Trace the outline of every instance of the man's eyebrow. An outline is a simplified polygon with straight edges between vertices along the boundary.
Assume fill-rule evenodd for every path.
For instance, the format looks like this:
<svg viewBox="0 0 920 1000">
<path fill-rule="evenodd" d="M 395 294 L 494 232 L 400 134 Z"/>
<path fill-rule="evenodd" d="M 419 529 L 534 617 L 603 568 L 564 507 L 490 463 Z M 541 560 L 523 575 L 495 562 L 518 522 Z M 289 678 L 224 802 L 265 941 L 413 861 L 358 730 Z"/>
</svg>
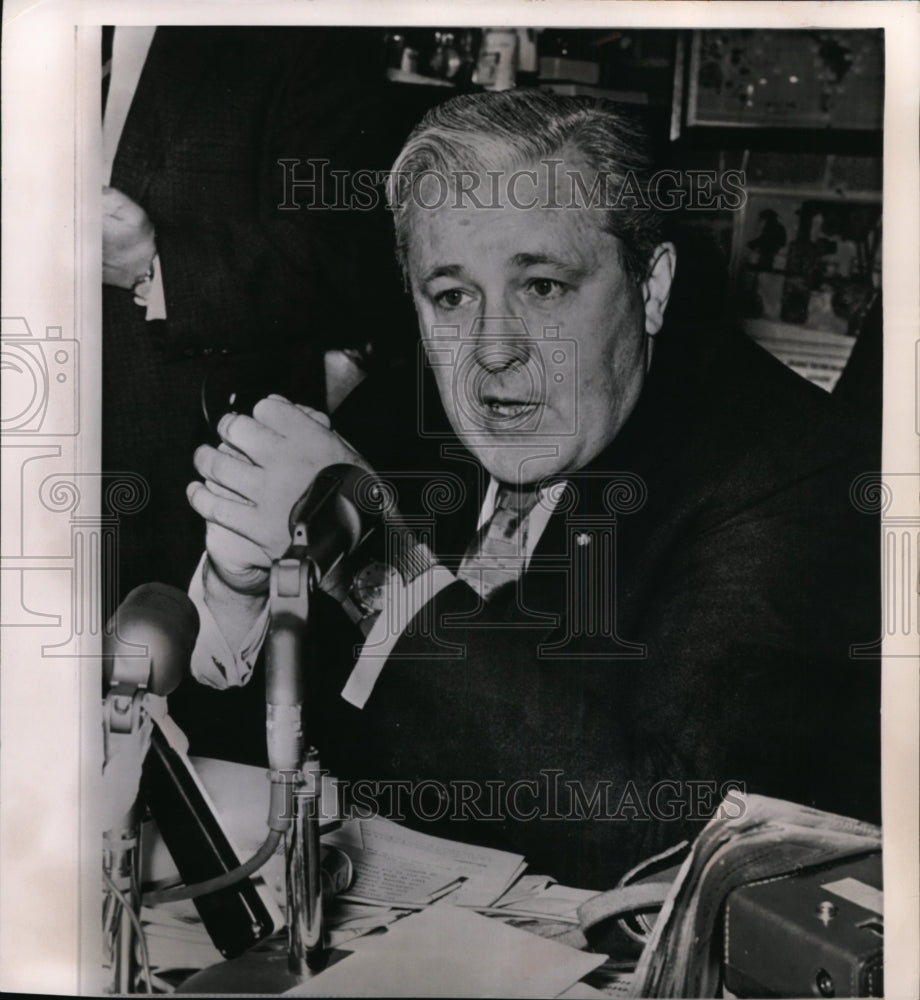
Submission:
<svg viewBox="0 0 920 1000">
<path fill-rule="evenodd" d="M 540 252 L 536 253 L 523 252 L 514 255 L 511 261 L 514 266 L 520 268 L 525 268 L 533 266 L 550 266 L 573 278 L 584 277 L 589 271 L 588 267 L 555 257 L 550 254 Z"/>
<path fill-rule="evenodd" d="M 437 266 L 428 271 L 422 278 L 422 283 L 427 283 L 441 277 L 447 277 L 456 278 L 461 276 L 463 272 L 462 266 L 458 264 L 448 264 Z"/>
</svg>

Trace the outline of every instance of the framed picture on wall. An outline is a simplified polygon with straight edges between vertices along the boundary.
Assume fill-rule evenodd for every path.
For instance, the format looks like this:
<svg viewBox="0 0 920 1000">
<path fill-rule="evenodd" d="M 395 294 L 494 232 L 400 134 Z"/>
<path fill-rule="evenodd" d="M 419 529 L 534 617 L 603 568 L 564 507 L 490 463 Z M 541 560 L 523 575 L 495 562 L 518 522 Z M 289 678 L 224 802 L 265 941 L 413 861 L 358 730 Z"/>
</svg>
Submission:
<svg viewBox="0 0 920 1000">
<path fill-rule="evenodd" d="M 733 266 L 737 296 L 743 317 L 771 319 L 807 328 L 855 336 L 870 301 L 881 282 L 881 198 L 873 195 L 838 197 L 826 192 L 804 193 L 778 189 L 748 189 L 745 207 L 736 215 L 733 248 Z"/>
<path fill-rule="evenodd" d="M 724 29 L 693 31 L 691 40 L 688 81 L 686 126 L 706 126 L 764 128 L 825 128 L 859 130 L 881 129 L 884 85 L 884 44 L 882 31 L 796 30 L 772 32 Z"/>
<path fill-rule="evenodd" d="M 873 194 L 839 196 L 827 191 L 796 191 L 785 188 L 749 188 L 745 205 L 736 215 L 733 237 L 732 270 L 735 299 L 746 331 L 788 364 L 826 388 L 833 388 L 881 286 L 881 195 Z"/>
</svg>

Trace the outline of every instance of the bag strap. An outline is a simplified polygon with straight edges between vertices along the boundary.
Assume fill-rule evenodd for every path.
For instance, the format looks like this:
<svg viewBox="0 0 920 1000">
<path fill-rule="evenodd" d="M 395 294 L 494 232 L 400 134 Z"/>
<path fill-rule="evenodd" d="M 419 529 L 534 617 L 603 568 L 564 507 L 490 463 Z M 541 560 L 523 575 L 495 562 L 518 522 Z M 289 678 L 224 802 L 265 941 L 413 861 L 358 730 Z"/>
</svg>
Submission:
<svg viewBox="0 0 920 1000">
<path fill-rule="evenodd" d="M 659 881 L 620 886 L 597 895 L 587 900 L 578 907 L 579 927 L 573 928 L 556 938 L 559 942 L 580 950 L 585 949 L 588 944 L 586 932 L 596 925 L 606 920 L 638 913 L 643 911 L 660 909 L 672 885 L 671 881 Z"/>
<path fill-rule="evenodd" d="M 684 857 L 689 849 L 689 842 L 682 841 L 644 860 L 625 873 L 616 887 L 590 898 L 578 907 L 579 927 L 565 933 L 560 940 L 575 948 L 584 949 L 587 945 L 586 932 L 598 924 L 610 919 L 618 918 L 620 927 L 626 935 L 641 944 L 645 944 L 645 936 L 631 927 L 624 917 L 646 915 L 646 928 L 649 932 L 654 919 L 651 911 L 660 910 L 672 886 Z"/>
<path fill-rule="evenodd" d="M 578 907 L 579 925 L 583 932 L 605 920 L 645 910 L 660 909 L 673 883 L 669 881 L 639 883 L 615 888 L 588 899 Z"/>
</svg>

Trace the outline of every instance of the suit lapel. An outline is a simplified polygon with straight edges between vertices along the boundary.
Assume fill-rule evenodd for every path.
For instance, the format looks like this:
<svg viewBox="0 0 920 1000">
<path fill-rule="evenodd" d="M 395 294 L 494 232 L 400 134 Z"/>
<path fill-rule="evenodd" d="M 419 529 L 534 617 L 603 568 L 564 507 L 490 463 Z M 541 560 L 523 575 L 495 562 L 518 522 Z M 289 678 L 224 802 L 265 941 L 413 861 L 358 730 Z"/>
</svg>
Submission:
<svg viewBox="0 0 920 1000">
<path fill-rule="evenodd" d="M 550 642 L 562 639 L 553 652 L 544 647 L 541 656 L 632 659 L 644 657 L 644 647 L 635 641 L 636 615 L 641 612 L 640 582 L 660 557 L 664 522 L 673 517 L 679 482 L 686 482 L 693 470 L 686 468 L 686 441 L 696 420 L 689 383 L 701 376 L 694 371 L 689 378 L 685 354 L 688 346 L 663 330 L 656 352 L 655 362 L 637 406 L 613 442 L 584 468 L 568 477 L 570 497 L 562 499 L 544 531 L 522 583 L 523 601 L 529 609 L 559 615 L 559 627 Z"/>
<path fill-rule="evenodd" d="M 643 530 L 633 518 L 644 505 L 644 479 L 623 469 L 612 446 L 587 469 L 569 476 L 565 490 L 538 543 L 522 582 L 521 598 L 523 606 L 532 615 L 554 616 L 557 624 L 546 633 L 540 657 L 588 659 L 618 657 L 629 659 L 645 655 L 642 647 L 626 639 L 622 626 L 629 622 L 630 594 L 621 587 L 630 578 L 623 533 Z"/>
</svg>

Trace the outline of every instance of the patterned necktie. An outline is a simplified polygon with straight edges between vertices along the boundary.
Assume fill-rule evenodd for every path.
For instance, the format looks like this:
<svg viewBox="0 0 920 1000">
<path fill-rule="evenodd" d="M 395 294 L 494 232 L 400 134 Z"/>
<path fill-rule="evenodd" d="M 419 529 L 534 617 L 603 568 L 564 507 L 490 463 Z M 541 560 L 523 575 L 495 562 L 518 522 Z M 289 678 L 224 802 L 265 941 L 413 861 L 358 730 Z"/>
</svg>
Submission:
<svg viewBox="0 0 920 1000">
<path fill-rule="evenodd" d="M 497 492 L 493 513 L 480 528 L 468 547 L 457 574 L 458 578 L 466 582 L 486 600 L 501 586 L 515 582 L 521 575 L 524 567 L 527 536 L 527 517 L 539 498 L 537 490 L 517 490 L 502 485 Z"/>
</svg>

